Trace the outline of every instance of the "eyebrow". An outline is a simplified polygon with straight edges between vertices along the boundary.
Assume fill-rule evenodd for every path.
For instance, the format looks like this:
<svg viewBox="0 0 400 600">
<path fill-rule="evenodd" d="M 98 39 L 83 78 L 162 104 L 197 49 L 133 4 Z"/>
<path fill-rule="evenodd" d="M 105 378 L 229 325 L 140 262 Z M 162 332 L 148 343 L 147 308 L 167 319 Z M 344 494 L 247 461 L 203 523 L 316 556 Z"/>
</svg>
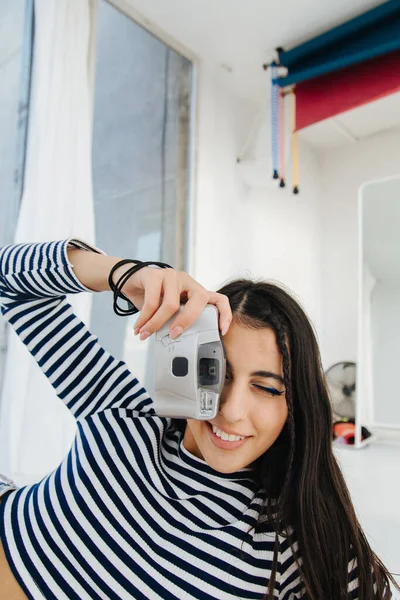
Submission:
<svg viewBox="0 0 400 600">
<path fill-rule="evenodd" d="M 250 372 L 250 376 L 267 378 L 271 378 L 276 380 L 280 382 L 280 383 L 284 385 L 284 380 L 281 375 L 278 374 L 270 371 L 258 370 L 260 371 L 255 371 L 251 373 Z M 226 360 L 226 365 L 227 369 L 232 370 L 232 368 L 228 360 Z"/>
</svg>

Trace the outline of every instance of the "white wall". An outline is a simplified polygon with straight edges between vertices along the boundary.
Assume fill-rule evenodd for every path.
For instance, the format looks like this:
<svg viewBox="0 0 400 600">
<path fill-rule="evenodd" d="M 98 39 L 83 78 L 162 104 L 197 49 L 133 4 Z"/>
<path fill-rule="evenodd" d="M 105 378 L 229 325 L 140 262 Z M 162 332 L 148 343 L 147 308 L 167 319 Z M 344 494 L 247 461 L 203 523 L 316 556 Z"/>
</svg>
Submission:
<svg viewBox="0 0 400 600">
<path fill-rule="evenodd" d="M 317 326 L 321 324 L 320 303 L 320 194 L 318 161 L 313 152 L 303 144 L 300 148 L 300 164 L 301 192 L 297 197 L 291 193 L 290 186 L 286 190 L 276 189 L 249 190 L 241 180 L 236 167 L 236 158 L 247 136 L 259 108 L 236 96 L 225 83 L 225 78 L 229 76 L 223 70 L 202 64 L 199 75 L 198 137 L 196 143 L 198 162 L 196 177 L 196 197 L 193 212 L 194 244 L 192 251 L 192 273 L 204 285 L 214 289 L 229 277 L 242 275 L 262 277 L 281 281 L 294 291 Z"/>
<path fill-rule="evenodd" d="M 225 82 L 229 74 L 220 68 L 202 64 L 199 70 L 198 124 L 196 146 L 197 164 L 190 270 L 204 285 L 214 289 L 226 279 L 236 275 L 252 275 L 281 281 L 295 292 L 316 326 L 325 368 L 338 361 L 357 360 L 358 278 L 358 212 L 358 190 L 367 181 L 400 174 L 400 131 L 389 131 L 353 144 L 317 153 L 300 139 L 300 195 L 294 196 L 289 189 L 250 190 L 242 183 L 234 164 L 260 107 L 238 97 Z"/>
<path fill-rule="evenodd" d="M 341 360 L 357 360 L 358 280 L 358 238 L 357 234 L 358 220 L 357 208 L 359 187 L 366 181 L 392 176 L 400 173 L 400 133 L 398 130 L 378 135 L 352 145 L 329 151 L 322 156 L 322 216 L 321 245 L 322 269 L 322 355 L 325 368 Z"/>
</svg>

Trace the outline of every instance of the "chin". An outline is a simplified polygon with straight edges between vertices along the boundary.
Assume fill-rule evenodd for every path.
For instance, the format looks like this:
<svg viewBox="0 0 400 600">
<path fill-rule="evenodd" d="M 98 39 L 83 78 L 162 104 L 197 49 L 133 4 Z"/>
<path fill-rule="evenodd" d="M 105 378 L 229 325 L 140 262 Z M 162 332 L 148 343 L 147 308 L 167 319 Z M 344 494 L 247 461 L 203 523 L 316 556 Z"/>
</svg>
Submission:
<svg viewBox="0 0 400 600">
<path fill-rule="evenodd" d="M 227 474 L 233 474 L 239 470 L 240 470 L 241 467 L 237 468 L 231 468 L 227 466 L 217 465 L 209 464 L 214 470 L 220 473 Z"/>
<path fill-rule="evenodd" d="M 205 458 L 208 465 L 216 471 L 226 474 L 232 474 L 246 467 L 248 465 L 242 463 L 244 462 L 232 461 L 230 462 L 226 457 L 216 460 L 215 457 L 209 457 Z"/>
</svg>

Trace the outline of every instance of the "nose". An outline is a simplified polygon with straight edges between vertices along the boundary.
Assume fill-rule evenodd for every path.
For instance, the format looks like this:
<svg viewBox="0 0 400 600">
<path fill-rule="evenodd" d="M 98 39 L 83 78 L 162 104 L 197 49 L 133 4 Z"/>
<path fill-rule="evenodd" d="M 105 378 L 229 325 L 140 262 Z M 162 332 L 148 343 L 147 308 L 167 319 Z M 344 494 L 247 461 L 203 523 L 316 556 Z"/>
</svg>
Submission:
<svg viewBox="0 0 400 600">
<path fill-rule="evenodd" d="M 227 423 L 234 423 L 245 420 L 247 416 L 248 410 L 246 399 L 245 391 L 244 387 L 237 383 L 230 383 L 229 385 L 225 385 L 222 391 L 220 399 L 219 412 Z"/>
</svg>

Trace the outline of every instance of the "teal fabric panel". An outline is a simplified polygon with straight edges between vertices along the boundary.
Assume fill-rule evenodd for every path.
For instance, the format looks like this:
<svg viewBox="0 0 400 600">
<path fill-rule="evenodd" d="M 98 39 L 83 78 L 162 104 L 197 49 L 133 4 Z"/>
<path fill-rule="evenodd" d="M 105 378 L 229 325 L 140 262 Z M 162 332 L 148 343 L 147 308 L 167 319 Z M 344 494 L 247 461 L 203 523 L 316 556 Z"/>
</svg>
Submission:
<svg viewBox="0 0 400 600">
<path fill-rule="evenodd" d="M 372 59 L 400 49 L 400 0 L 391 0 L 370 11 L 303 44 L 287 52 L 282 52 L 279 57 L 281 65 L 286 66 L 289 70 L 288 76 L 278 80 L 278 84 L 282 87 L 304 81 Z"/>
</svg>

